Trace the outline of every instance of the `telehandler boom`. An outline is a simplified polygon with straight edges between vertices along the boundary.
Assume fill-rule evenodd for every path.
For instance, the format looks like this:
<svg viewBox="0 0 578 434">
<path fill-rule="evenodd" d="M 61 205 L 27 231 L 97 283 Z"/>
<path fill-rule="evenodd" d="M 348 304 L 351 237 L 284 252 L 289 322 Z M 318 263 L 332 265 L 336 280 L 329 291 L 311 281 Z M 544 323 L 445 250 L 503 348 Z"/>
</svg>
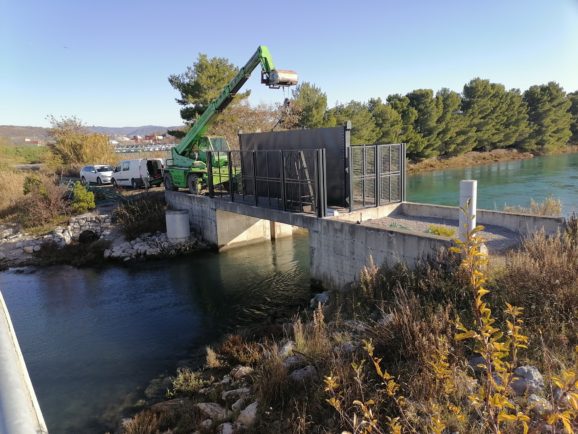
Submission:
<svg viewBox="0 0 578 434">
<path fill-rule="evenodd" d="M 229 146 L 224 137 L 209 137 L 204 134 L 212 120 L 229 105 L 237 93 L 246 82 L 255 68 L 261 64 L 261 82 L 271 88 L 277 89 L 283 87 L 296 85 L 298 80 L 297 74 L 293 71 L 275 69 L 268 47 L 261 45 L 249 60 L 225 87 L 217 98 L 211 102 L 203 113 L 195 122 L 179 144 L 172 149 L 171 158 L 167 160 L 164 178 L 165 188 L 169 190 L 176 190 L 180 188 L 188 188 L 191 193 L 198 194 L 200 187 L 199 183 L 203 184 L 207 182 L 207 170 L 206 151 L 229 151 Z M 219 177 L 221 182 L 228 181 L 228 173 L 225 169 L 228 163 L 224 154 L 218 159 L 214 157 L 212 167 L 222 172 Z"/>
</svg>

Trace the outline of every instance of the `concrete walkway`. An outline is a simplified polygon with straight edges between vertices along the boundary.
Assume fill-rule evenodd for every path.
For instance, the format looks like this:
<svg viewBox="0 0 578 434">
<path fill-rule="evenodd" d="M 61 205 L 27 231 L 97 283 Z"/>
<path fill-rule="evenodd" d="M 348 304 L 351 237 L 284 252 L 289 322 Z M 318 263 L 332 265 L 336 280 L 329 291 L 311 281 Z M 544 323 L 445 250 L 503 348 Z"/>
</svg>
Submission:
<svg viewBox="0 0 578 434">
<path fill-rule="evenodd" d="M 459 224 L 458 220 L 421 216 L 409 216 L 397 211 L 388 216 L 365 221 L 361 224 L 367 226 L 385 229 L 390 229 L 405 230 L 421 234 L 427 233 L 431 234 L 430 227 L 433 225 L 455 230 L 454 234 L 451 238 L 457 238 Z M 484 226 L 484 230 L 480 234 L 486 241 L 486 245 L 490 253 L 496 253 L 503 252 L 518 245 L 521 239 L 520 234 L 502 227 L 490 225 Z"/>
</svg>

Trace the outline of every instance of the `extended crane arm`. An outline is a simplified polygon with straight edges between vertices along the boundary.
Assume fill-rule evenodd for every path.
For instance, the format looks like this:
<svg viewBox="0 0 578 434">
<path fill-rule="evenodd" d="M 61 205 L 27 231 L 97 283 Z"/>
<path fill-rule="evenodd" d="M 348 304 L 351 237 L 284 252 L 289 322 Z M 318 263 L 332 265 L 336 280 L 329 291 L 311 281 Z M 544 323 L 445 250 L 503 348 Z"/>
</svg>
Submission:
<svg viewBox="0 0 578 434">
<path fill-rule="evenodd" d="M 292 71 L 288 71 L 276 70 L 269 49 L 265 46 L 259 46 L 257 50 L 250 59 L 239 71 L 236 75 L 225 87 L 217 98 L 209 104 L 207 108 L 203 113 L 195 122 L 191 128 L 179 144 L 173 150 L 173 154 L 183 155 L 187 151 L 194 147 L 198 139 L 202 136 L 210 122 L 215 116 L 226 108 L 241 88 L 246 82 L 255 68 L 261 63 L 261 82 L 272 88 L 278 88 L 282 86 L 290 86 L 297 83 L 297 74 Z"/>
</svg>

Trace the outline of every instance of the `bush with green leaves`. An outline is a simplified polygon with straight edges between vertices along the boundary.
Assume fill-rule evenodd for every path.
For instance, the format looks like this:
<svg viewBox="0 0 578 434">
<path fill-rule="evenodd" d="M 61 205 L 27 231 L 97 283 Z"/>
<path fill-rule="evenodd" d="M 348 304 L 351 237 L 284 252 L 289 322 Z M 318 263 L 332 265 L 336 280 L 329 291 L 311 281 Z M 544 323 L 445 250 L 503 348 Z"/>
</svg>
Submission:
<svg viewBox="0 0 578 434">
<path fill-rule="evenodd" d="M 76 213 L 83 213 L 95 208 L 96 206 L 94 197 L 94 193 L 87 190 L 81 183 L 77 181 L 74 185 L 73 190 L 73 197 L 71 205 L 71 209 Z"/>
</svg>

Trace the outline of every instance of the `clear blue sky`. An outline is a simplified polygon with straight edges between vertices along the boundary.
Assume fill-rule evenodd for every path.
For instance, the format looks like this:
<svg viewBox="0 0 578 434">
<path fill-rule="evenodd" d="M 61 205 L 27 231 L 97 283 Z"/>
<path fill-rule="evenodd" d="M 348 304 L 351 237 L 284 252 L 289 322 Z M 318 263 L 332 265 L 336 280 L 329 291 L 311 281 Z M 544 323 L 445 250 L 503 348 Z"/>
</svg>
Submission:
<svg viewBox="0 0 578 434">
<path fill-rule="evenodd" d="M 578 90 L 578 0 L 475 0 L 323 1 L 308 0 L 281 1 L 101 0 L 97 1 L 75 0 L 0 0 L 0 124 L 47 126 L 46 115 L 64 116 L 75 115 L 89 125 L 126 126 L 153 124 L 168 126 L 180 124 L 179 107 L 173 100 L 178 96 L 166 80 L 169 75 L 182 72 L 195 61 L 199 53 L 229 58 L 236 65 L 244 64 L 260 44 L 268 45 L 278 67 L 297 70 L 301 80 L 315 83 L 327 93 L 329 104 L 387 96 L 392 93 L 405 93 L 417 88 L 449 88 L 460 91 L 466 82 L 477 76 L 525 90 L 530 85 L 556 81 L 568 91 Z M 259 85 L 256 70 L 246 87 L 252 89 L 251 103 L 283 101 L 283 91 L 272 91 Z"/>
</svg>

